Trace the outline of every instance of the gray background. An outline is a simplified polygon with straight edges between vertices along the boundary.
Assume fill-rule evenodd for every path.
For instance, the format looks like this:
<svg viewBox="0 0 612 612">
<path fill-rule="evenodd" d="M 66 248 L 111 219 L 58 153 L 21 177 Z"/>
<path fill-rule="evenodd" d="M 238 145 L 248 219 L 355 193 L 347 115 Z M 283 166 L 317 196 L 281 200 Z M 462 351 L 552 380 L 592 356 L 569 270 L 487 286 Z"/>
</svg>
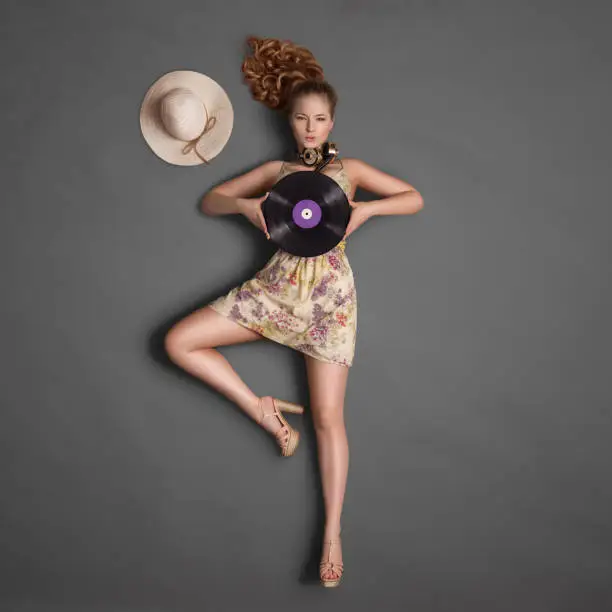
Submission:
<svg viewBox="0 0 612 612">
<path fill-rule="evenodd" d="M 293 610 L 534 611 L 612 610 L 612 496 L 610 490 L 610 183 L 610 11 L 595 2 L 246 2 L 31 2 L 3 1 L 0 16 L 1 108 L 2 386 L 0 546 L 2 610 L 21 612 Z M 239 71 L 249 34 L 291 39 L 312 49 L 341 96 L 334 136 L 343 155 L 362 159 L 415 185 L 424 195 L 425 208 L 415 216 L 374 218 L 351 235 L 347 249 L 359 295 L 358 342 L 345 402 L 351 464 L 343 517 L 345 579 L 336 591 L 317 584 L 322 522 L 321 492 L 310 413 L 291 422 L 303 431 L 303 444 L 294 458 L 281 459 L 272 439 L 223 397 L 168 363 L 162 340 L 171 324 L 256 272 L 275 250 L 243 217 L 204 217 L 196 205 L 209 188 L 264 161 L 285 157 L 288 132 L 273 112 L 252 100 Z M 231 141 L 210 167 L 178 168 L 160 161 L 141 137 L 137 113 L 146 90 L 162 73 L 179 68 L 203 71 L 225 87 L 236 113 Z M 286 347 L 267 341 L 221 349 L 255 393 L 308 402 L 303 357 Z"/>
</svg>

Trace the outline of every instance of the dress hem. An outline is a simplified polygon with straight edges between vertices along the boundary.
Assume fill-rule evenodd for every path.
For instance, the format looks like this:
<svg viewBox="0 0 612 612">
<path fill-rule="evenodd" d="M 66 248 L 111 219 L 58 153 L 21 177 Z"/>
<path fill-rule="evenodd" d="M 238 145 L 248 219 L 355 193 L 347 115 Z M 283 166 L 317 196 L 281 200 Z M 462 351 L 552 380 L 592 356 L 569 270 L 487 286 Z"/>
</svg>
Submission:
<svg viewBox="0 0 612 612">
<path fill-rule="evenodd" d="M 330 360 L 324 358 L 311 352 L 296 348 L 288 344 L 281 342 L 273 337 L 261 332 L 261 327 L 254 324 L 246 323 L 233 318 L 228 315 L 211 304 L 207 304 L 211 309 L 228 319 L 252 331 L 254 331 L 263 337 L 283 346 L 287 347 L 297 352 L 307 355 L 325 363 L 328 363 L 349 368 L 352 367 L 352 362 L 348 364 Z"/>
</svg>

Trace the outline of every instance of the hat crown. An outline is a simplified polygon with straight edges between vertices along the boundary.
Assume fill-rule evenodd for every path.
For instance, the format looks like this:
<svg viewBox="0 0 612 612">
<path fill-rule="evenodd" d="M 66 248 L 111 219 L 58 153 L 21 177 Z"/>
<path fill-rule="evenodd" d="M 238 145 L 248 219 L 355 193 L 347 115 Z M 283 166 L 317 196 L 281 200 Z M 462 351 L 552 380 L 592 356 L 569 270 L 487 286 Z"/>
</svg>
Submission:
<svg viewBox="0 0 612 612">
<path fill-rule="evenodd" d="M 167 132 L 175 138 L 185 141 L 190 141 L 201 135 L 206 125 L 207 119 L 206 109 L 200 98 L 193 93 L 189 88 L 179 87 L 168 92 L 160 101 L 160 117 Z"/>
</svg>

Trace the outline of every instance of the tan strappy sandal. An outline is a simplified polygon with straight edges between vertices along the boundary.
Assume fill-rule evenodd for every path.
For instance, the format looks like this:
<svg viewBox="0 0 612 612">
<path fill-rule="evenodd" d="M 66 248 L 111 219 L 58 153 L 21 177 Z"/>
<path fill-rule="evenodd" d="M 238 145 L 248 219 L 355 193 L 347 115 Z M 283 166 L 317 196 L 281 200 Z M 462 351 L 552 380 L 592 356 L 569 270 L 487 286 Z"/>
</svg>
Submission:
<svg viewBox="0 0 612 612">
<path fill-rule="evenodd" d="M 291 456 L 296 450 L 299 440 L 299 432 L 292 428 L 281 413 L 280 411 L 290 412 L 291 413 L 302 414 L 304 410 L 303 406 L 290 402 L 271 397 L 274 409 L 273 412 L 266 414 L 263 409 L 263 398 L 269 396 L 259 397 L 259 407 L 262 415 L 259 420 L 260 425 L 266 417 L 275 417 L 279 419 L 282 425 L 280 429 L 274 434 L 281 449 L 282 456 Z"/>
<path fill-rule="evenodd" d="M 321 584 L 325 587 L 335 587 L 339 585 L 343 575 L 343 562 L 335 562 L 331 561 L 332 544 L 340 543 L 340 536 L 339 538 L 324 541 L 324 545 L 327 545 L 328 551 L 327 560 L 320 562 L 319 570 Z M 330 579 L 323 576 L 331 570 L 338 577 Z"/>
</svg>

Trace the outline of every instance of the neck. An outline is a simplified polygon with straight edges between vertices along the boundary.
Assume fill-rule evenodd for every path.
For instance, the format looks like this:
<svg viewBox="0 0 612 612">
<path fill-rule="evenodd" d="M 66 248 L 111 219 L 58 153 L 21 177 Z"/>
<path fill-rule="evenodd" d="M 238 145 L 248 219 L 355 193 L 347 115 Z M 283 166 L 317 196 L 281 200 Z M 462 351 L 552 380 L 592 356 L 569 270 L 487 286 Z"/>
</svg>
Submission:
<svg viewBox="0 0 612 612">
<path fill-rule="evenodd" d="M 296 150 L 297 152 L 297 154 L 302 154 L 306 148 L 313 148 L 319 151 L 321 151 L 322 147 L 321 146 L 313 147 L 305 147 L 304 145 L 300 145 Z"/>
</svg>

